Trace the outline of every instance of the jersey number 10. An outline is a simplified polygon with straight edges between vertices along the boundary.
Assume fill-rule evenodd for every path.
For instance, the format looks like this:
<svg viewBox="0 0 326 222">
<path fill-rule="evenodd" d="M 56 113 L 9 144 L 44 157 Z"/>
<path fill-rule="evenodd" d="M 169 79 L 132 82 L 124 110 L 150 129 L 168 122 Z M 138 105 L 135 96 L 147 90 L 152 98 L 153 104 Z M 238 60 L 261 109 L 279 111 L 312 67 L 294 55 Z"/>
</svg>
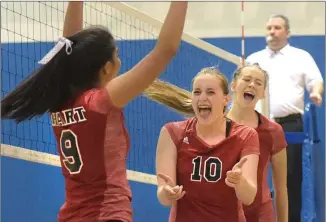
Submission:
<svg viewBox="0 0 326 222">
<path fill-rule="evenodd" d="M 215 157 L 210 157 L 204 161 L 204 171 L 203 175 L 206 181 L 209 182 L 216 182 L 220 180 L 221 179 L 222 171 L 222 163 L 220 159 Z M 201 181 L 202 179 L 201 166 L 203 161 L 201 156 L 198 156 L 192 159 L 193 168 L 193 171 L 191 175 L 191 180 L 194 181 Z"/>
</svg>

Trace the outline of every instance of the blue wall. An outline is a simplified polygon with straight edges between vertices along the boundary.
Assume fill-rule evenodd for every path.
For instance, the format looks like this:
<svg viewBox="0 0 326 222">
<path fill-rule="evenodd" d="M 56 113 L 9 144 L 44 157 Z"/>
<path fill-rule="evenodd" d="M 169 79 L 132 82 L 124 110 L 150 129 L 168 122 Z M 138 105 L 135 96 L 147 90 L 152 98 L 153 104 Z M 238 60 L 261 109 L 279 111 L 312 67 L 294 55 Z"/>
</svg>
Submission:
<svg viewBox="0 0 326 222">
<path fill-rule="evenodd" d="M 64 199 L 64 185 L 60 168 L 33 163 L 25 161 L 2 157 L 1 178 L 2 183 L 1 192 L 2 210 L 1 219 L 5 222 L 26 221 L 30 222 L 56 221 L 56 215 Z M 165 108 L 143 98 L 139 97 L 128 105 L 125 109 L 125 114 L 131 138 L 131 149 L 128 159 L 128 169 L 154 174 L 155 169 L 155 148 L 160 129 L 164 123 L 180 119 L 181 117 Z M 1 97 L 9 92 L 30 72 L 37 66 L 37 61 L 52 47 L 53 43 L 19 43 L 15 44 L 2 44 L 2 67 L 1 80 L 2 84 Z M 220 69 L 229 77 L 236 66 L 222 59 L 218 60 L 213 56 L 186 43 L 183 43 L 180 52 L 161 77 L 183 88 L 190 89 L 190 83 L 193 76 L 203 67 L 208 66 L 219 65 Z M 54 139 L 48 116 L 44 116 L 38 119 L 16 125 L 11 121 L 2 121 L 2 143 L 54 154 L 57 154 Z M 135 222 L 157 221 L 166 221 L 168 209 L 160 206 L 156 199 L 156 189 L 153 185 L 131 182 L 134 197 L 133 201 Z M 124 41 L 118 43 L 123 66 L 121 72 L 130 68 L 138 62 L 155 44 L 151 41 Z M 319 49 L 325 49 L 325 41 L 323 36 L 306 36 L 304 37 L 294 37 L 290 40 L 293 45 L 311 52 L 324 76 L 325 64 L 325 52 Z M 241 42 L 239 38 L 204 39 L 217 46 L 240 56 Z M 264 38 L 246 38 L 246 55 L 265 47 Z M 325 142 L 323 137 L 322 145 L 314 156 L 315 162 L 320 169 L 324 169 L 324 152 Z M 324 182 L 324 170 L 318 176 L 319 192 L 323 192 Z M 325 111 L 322 107 L 318 112 L 317 118 L 321 123 L 325 122 L 324 115 Z M 324 124 L 318 126 L 320 135 L 324 135 L 325 129 Z"/>
</svg>

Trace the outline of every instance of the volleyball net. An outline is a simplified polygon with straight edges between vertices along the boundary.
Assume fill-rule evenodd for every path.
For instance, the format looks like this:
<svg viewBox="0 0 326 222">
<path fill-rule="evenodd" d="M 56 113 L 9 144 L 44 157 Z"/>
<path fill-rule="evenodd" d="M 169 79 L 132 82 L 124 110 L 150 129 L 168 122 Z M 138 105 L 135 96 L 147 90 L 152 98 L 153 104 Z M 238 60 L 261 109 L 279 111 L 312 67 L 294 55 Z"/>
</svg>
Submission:
<svg viewBox="0 0 326 222">
<path fill-rule="evenodd" d="M 1 2 L 1 38 L 2 42 L 1 55 L 1 97 L 13 90 L 22 80 L 38 66 L 38 62 L 54 45 L 62 34 L 64 19 L 67 3 L 63 2 Z M 127 71 L 140 61 L 155 45 L 162 22 L 126 4 L 118 2 L 85 2 L 84 7 L 84 27 L 91 25 L 103 25 L 109 28 L 117 40 L 122 64 L 120 73 Z M 124 110 L 127 126 L 131 139 L 131 147 L 128 159 L 128 179 L 137 181 L 155 184 L 155 153 L 157 140 L 161 127 L 168 121 L 180 120 L 182 117 L 159 105 L 140 96 L 129 104 Z M 48 114 L 39 118 L 17 124 L 13 121 L 2 120 L 1 145 L 2 155 L 34 162 L 56 166 L 61 166 Z M 241 58 L 198 38 L 183 32 L 181 46 L 178 53 L 161 76 L 161 78 L 183 88 L 190 90 L 191 80 L 196 73 L 205 67 L 218 65 L 224 73 L 232 73 L 241 62 Z"/>
<path fill-rule="evenodd" d="M 67 6 L 67 2 L 1 2 L 1 98 L 11 91 L 30 73 L 38 67 L 38 62 L 54 45 L 62 33 L 65 11 Z M 122 64 L 120 73 L 127 71 L 136 64 L 154 47 L 162 22 L 126 4 L 118 2 L 86 2 L 84 6 L 84 27 L 91 25 L 103 25 L 109 28 L 117 40 Z M 127 164 L 129 180 L 152 184 L 156 184 L 155 171 L 155 156 L 157 139 L 161 128 L 166 122 L 179 120 L 184 118 L 154 102 L 140 96 L 125 107 L 124 111 L 128 130 L 130 134 L 131 146 Z M 61 167 L 50 120 L 48 114 L 41 117 L 18 124 L 9 120 L 1 120 L 1 155 L 33 162 Z M 181 46 L 178 53 L 160 78 L 183 88 L 190 90 L 192 77 L 204 67 L 217 66 L 231 81 L 232 73 L 242 62 L 241 56 L 230 53 L 210 43 L 187 33 L 183 33 Z M 305 144 L 304 163 L 306 174 L 304 189 L 309 200 L 304 202 L 303 214 L 308 218 L 314 218 L 313 202 L 314 198 L 312 192 L 314 185 L 310 183 L 313 179 L 312 163 L 310 161 L 313 142 L 307 136 L 312 128 L 303 134 L 297 135 L 287 134 L 287 140 L 299 140 Z M 267 91 L 267 97 L 261 105 L 261 110 L 267 117 L 269 112 Z M 241 45 L 239 41 L 239 55 L 241 50 Z M 311 125 L 317 125 L 316 121 Z M 217 31 L 216 37 L 220 36 Z M 239 34 L 241 29 L 239 24 Z"/>
</svg>

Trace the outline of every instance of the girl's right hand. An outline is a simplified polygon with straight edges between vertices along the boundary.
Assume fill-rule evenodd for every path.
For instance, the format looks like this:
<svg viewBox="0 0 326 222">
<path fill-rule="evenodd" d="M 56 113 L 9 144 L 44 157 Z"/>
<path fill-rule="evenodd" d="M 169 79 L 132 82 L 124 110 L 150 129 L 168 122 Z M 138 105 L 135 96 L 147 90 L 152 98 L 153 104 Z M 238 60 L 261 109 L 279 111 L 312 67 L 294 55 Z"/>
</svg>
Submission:
<svg viewBox="0 0 326 222">
<path fill-rule="evenodd" d="M 183 188 L 182 184 L 181 186 L 176 185 L 170 177 L 161 173 L 157 173 L 158 177 L 162 179 L 165 183 L 162 187 L 161 191 L 163 195 L 164 195 L 166 199 L 172 202 L 176 201 L 180 199 L 184 196 L 186 192 L 182 190 L 184 189 Z"/>
</svg>

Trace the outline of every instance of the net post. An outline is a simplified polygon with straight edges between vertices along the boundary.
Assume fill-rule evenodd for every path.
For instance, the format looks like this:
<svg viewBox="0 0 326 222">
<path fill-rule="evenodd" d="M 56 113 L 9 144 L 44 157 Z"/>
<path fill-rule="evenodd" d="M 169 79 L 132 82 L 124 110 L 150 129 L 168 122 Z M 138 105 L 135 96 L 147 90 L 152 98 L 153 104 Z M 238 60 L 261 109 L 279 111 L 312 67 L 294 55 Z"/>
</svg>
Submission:
<svg viewBox="0 0 326 222">
<path fill-rule="evenodd" d="M 265 98 L 261 100 L 261 113 L 265 116 L 269 118 L 270 118 L 270 105 L 269 90 L 269 85 L 267 84 L 265 91 Z"/>
</svg>

